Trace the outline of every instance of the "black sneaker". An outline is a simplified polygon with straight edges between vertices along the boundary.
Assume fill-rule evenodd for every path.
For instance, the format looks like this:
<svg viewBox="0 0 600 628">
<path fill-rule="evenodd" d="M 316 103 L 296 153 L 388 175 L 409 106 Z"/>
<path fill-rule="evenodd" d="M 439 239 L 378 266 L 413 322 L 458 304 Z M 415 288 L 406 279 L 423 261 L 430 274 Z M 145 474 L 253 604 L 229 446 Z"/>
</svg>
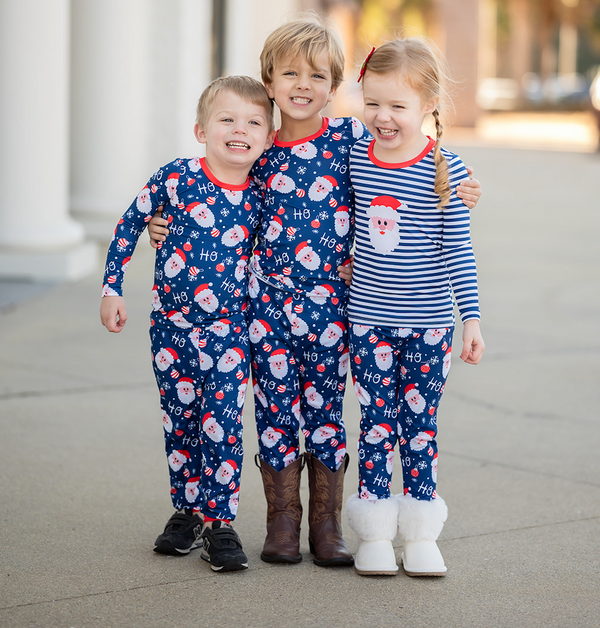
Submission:
<svg viewBox="0 0 600 628">
<path fill-rule="evenodd" d="M 154 551 L 159 553 L 177 556 L 189 554 L 191 550 L 196 549 L 202 546 L 201 533 L 203 524 L 203 520 L 198 514 L 194 514 L 190 508 L 184 510 L 175 512 L 168 521 L 162 534 L 157 537 L 155 544 Z"/>
<path fill-rule="evenodd" d="M 241 542 L 238 535 L 232 527 L 219 521 L 212 522 L 212 530 L 209 525 L 202 533 L 203 547 L 201 558 L 209 562 L 213 571 L 233 571 L 247 569 L 248 565 L 248 560 L 242 548 Z"/>
</svg>

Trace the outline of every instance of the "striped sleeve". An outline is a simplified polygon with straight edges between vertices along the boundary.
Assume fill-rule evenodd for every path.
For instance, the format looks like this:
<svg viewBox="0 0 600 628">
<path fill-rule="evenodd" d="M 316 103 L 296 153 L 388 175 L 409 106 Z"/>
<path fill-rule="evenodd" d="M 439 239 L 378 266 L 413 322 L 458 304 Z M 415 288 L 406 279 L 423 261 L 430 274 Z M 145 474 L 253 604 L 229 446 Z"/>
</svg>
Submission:
<svg viewBox="0 0 600 628">
<path fill-rule="evenodd" d="M 469 177 L 467 171 L 459 157 L 455 155 L 447 154 L 450 184 L 452 193 L 449 203 L 443 210 L 443 225 L 442 248 L 455 300 L 460 312 L 462 322 L 472 319 L 480 319 L 476 263 L 470 235 L 470 211 L 456 194 L 455 189 L 459 182 Z"/>
</svg>

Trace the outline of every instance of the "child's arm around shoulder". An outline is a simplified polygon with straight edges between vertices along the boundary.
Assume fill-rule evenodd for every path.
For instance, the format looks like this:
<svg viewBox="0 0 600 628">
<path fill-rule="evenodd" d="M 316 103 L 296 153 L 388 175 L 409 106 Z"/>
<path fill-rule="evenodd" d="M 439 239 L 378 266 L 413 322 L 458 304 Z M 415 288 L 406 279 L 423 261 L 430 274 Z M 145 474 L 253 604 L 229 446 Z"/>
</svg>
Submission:
<svg viewBox="0 0 600 628">
<path fill-rule="evenodd" d="M 463 346 L 460 358 L 468 364 L 477 365 L 481 359 L 485 348 L 485 344 L 481 333 L 478 319 L 469 319 L 463 323 L 463 335 L 462 333 Z"/>
<path fill-rule="evenodd" d="M 100 316 L 102 325 L 106 327 L 109 332 L 118 333 L 122 330 L 125 325 L 127 320 L 127 316 L 124 299 L 122 296 L 104 296 L 101 301 Z"/>
</svg>

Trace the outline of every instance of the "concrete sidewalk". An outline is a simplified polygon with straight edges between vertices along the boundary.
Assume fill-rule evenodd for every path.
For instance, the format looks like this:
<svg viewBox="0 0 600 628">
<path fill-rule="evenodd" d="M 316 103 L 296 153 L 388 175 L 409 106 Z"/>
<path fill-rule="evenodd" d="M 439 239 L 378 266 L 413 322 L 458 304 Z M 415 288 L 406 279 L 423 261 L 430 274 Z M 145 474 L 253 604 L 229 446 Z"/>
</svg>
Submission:
<svg viewBox="0 0 600 628">
<path fill-rule="evenodd" d="M 167 467 L 163 451 L 161 417 L 149 357 L 147 326 L 153 255 L 143 241 L 130 266 L 125 286 L 129 321 L 124 333 L 112 336 L 101 327 L 98 314 L 101 273 L 74 285 L 61 285 L 4 310 L 0 316 L 0 627 L 121 627 L 136 628 L 345 626 L 460 627 L 600 627 L 600 384 L 600 340 L 592 334 L 600 319 L 600 208 L 598 199 L 599 155 L 464 147 L 457 150 L 482 182 L 485 196 L 473 214 L 473 231 L 480 276 L 486 356 L 477 368 L 455 361 L 440 412 L 440 457 L 439 490 L 451 510 L 439 544 L 450 571 L 442 579 L 371 578 L 358 577 L 352 569 L 324 569 L 312 565 L 303 523 L 303 562 L 297 565 L 273 565 L 260 562 L 266 510 L 260 478 L 251 458 L 256 450 L 251 399 L 245 410 L 245 463 L 237 527 L 251 563 L 247 573 L 213 574 L 196 552 L 178 559 L 152 553 L 153 542 L 171 513 Z M 357 440 L 359 411 L 352 390 L 347 391 L 345 413 L 351 457 Z M 356 455 L 346 476 L 346 497 L 357 489 Z M 356 550 L 356 536 L 345 526 L 350 549 Z M 396 472 L 394 492 L 400 492 L 400 474 Z M 301 487 L 307 504 L 307 477 Z"/>
</svg>

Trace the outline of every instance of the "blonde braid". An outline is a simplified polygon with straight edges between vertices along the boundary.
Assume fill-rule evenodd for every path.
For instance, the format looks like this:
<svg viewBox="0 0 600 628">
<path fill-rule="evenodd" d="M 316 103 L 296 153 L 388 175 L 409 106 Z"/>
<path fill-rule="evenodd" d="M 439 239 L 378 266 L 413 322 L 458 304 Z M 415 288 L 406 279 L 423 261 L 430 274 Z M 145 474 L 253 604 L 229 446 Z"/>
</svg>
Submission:
<svg viewBox="0 0 600 628">
<path fill-rule="evenodd" d="M 435 121 L 436 133 L 436 141 L 434 151 L 434 162 L 436 166 L 436 173 L 434 185 L 434 192 L 439 195 L 439 201 L 437 207 L 442 209 L 449 201 L 451 194 L 451 190 L 448 177 L 448 166 L 445 158 L 441 151 L 441 140 L 443 132 L 443 127 L 437 107 L 432 113 Z"/>
</svg>

